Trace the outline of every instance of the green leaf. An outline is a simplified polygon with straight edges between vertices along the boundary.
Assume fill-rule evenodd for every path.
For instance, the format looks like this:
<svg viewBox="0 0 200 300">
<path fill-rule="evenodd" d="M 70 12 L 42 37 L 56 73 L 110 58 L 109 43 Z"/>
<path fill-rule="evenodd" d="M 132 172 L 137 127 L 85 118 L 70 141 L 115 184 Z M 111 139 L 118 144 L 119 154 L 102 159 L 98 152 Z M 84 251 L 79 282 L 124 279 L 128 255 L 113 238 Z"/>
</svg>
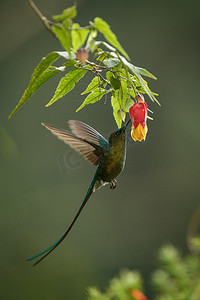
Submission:
<svg viewBox="0 0 200 300">
<path fill-rule="evenodd" d="M 71 36 L 72 38 L 72 44 L 74 52 L 80 48 L 82 47 L 86 40 L 89 33 L 89 29 L 76 29 L 81 27 L 80 26 L 78 23 L 74 23 L 72 26 Z"/>
<path fill-rule="evenodd" d="M 86 49 L 88 46 L 91 52 L 94 52 L 95 48 L 95 42 L 94 38 L 95 39 L 97 35 L 97 30 L 93 29 L 90 30 L 90 31 L 86 45 Z"/>
<path fill-rule="evenodd" d="M 9 118 L 24 104 L 39 87 L 49 79 L 55 75 L 62 71 L 62 69 L 54 67 L 49 68 L 50 65 L 59 58 L 60 54 L 56 52 L 53 52 L 44 57 L 35 69 L 31 77 L 31 79 L 29 84 L 22 97 L 17 105 L 10 115 Z"/>
<path fill-rule="evenodd" d="M 119 80 L 114 77 L 112 72 L 108 71 L 106 74 L 106 76 L 111 85 L 114 90 L 116 90 L 120 88 L 120 84 Z"/>
<path fill-rule="evenodd" d="M 125 50 L 122 47 L 118 41 L 116 36 L 111 30 L 109 25 L 102 19 L 98 17 L 97 16 L 94 20 L 94 27 L 102 33 L 109 43 L 110 43 L 116 48 L 129 60 L 129 57 Z"/>
<path fill-rule="evenodd" d="M 110 59 L 105 59 L 103 62 L 107 68 L 113 68 L 118 66 L 121 62 L 119 59 L 115 58 L 108 58 Z"/>
<path fill-rule="evenodd" d="M 66 68 L 68 68 L 73 66 L 78 62 L 75 60 L 68 60 L 67 62 L 63 64 L 65 67 Z"/>
<path fill-rule="evenodd" d="M 150 72 L 143 68 L 137 67 L 135 67 L 139 73 L 139 74 L 156 80 L 158 79 L 152 74 Z"/>
<path fill-rule="evenodd" d="M 68 8 L 64 10 L 63 10 L 62 14 L 58 15 L 54 15 L 53 18 L 54 20 L 60 22 L 58 21 L 62 21 L 66 19 L 71 19 L 75 17 L 76 17 L 77 14 L 76 5 L 72 5 L 74 6 Z"/>
<path fill-rule="evenodd" d="M 70 72 L 65 75 L 66 76 L 62 78 L 59 83 L 55 93 L 53 97 L 46 106 L 47 107 L 51 105 L 59 99 L 66 95 L 69 92 L 75 87 L 75 83 L 76 83 L 84 76 L 87 71 L 88 70 L 82 69 L 72 69 Z"/>
<path fill-rule="evenodd" d="M 83 95 L 89 93 L 93 91 L 97 88 L 99 87 L 102 82 L 98 76 L 94 77 L 93 79 L 84 92 L 81 93 L 81 95 Z"/>
<path fill-rule="evenodd" d="M 111 98 L 111 104 L 113 108 L 113 114 L 118 127 L 119 128 L 121 128 L 122 120 L 122 116 L 118 113 L 120 110 L 121 109 L 118 99 L 113 96 Z"/>
<path fill-rule="evenodd" d="M 121 109 L 125 110 L 125 105 L 128 97 L 129 99 L 130 97 L 128 93 L 127 81 L 123 80 L 121 80 L 120 83 L 120 88 L 114 92 L 115 97 L 117 98 Z"/>
<path fill-rule="evenodd" d="M 123 56 L 119 55 L 118 54 L 118 57 L 116 53 L 111 53 L 112 56 L 117 57 L 121 60 L 123 64 L 127 67 L 138 80 L 140 83 L 142 87 L 146 93 L 150 98 L 153 101 L 155 101 L 160 105 L 159 101 L 156 99 L 154 95 L 149 88 L 148 85 L 145 84 L 145 81 L 140 74 L 137 67 L 136 67 L 132 64 L 127 61 Z"/>
<path fill-rule="evenodd" d="M 100 88 L 96 88 L 95 90 L 88 95 L 82 104 L 76 111 L 77 113 L 80 110 L 86 105 L 97 102 L 98 101 L 102 98 L 102 96 L 108 93 L 108 91 L 104 89 Z"/>
<path fill-rule="evenodd" d="M 56 36 L 60 42 L 62 46 L 69 54 L 70 56 L 71 48 L 71 34 L 70 30 L 67 29 L 58 25 L 54 25 L 56 26 L 52 26 L 52 29 Z"/>
</svg>

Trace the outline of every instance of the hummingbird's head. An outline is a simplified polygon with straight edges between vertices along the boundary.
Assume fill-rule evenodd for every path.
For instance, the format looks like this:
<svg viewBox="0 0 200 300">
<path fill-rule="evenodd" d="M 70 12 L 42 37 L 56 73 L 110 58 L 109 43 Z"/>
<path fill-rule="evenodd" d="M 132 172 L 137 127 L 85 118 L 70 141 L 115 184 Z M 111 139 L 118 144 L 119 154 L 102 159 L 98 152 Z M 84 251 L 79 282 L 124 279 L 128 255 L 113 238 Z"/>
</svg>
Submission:
<svg viewBox="0 0 200 300">
<path fill-rule="evenodd" d="M 115 131 L 110 135 L 109 140 L 109 144 L 112 145 L 119 143 L 117 142 L 121 142 L 125 141 L 126 134 L 126 130 L 127 126 L 131 120 L 130 118 L 121 128 Z"/>
</svg>

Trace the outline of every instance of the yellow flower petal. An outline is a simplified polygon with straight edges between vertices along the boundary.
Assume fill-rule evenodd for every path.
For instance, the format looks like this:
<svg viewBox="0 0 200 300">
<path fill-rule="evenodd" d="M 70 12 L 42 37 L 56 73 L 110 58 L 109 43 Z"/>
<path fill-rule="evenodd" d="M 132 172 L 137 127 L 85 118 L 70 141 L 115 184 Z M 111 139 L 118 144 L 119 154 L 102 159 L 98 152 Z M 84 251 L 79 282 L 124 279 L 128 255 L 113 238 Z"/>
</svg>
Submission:
<svg viewBox="0 0 200 300">
<path fill-rule="evenodd" d="M 147 125 L 145 125 L 144 129 L 140 123 L 135 129 L 133 125 L 132 128 L 131 135 L 133 140 L 136 141 L 138 141 L 142 142 L 141 141 L 146 139 L 146 135 L 148 131 Z"/>
</svg>

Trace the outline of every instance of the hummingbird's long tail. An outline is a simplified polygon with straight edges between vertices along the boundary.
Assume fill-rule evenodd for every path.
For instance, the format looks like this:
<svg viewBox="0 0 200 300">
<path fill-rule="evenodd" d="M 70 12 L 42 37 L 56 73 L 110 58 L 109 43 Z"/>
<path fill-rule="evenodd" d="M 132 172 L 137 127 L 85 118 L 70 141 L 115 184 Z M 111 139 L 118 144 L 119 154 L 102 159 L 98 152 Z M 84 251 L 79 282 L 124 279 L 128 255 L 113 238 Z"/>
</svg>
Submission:
<svg viewBox="0 0 200 300">
<path fill-rule="evenodd" d="M 72 228 L 79 216 L 84 207 L 89 199 L 93 192 L 93 188 L 95 184 L 96 180 L 96 176 L 95 175 L 89 187 L 85 197 L 78 211 L 69 227 L 62 237 L 51 246 L 45 250 L 36 255 L 33 256 L 27 259 L 26 260 L 26 261 L 30 261 L 42 255 L 43 255 L 42 257 L 33 264 L 33 266 L 37 265 L 39 263 L 53 251 L 66 237 L 68 235 Z"/>
</svg>

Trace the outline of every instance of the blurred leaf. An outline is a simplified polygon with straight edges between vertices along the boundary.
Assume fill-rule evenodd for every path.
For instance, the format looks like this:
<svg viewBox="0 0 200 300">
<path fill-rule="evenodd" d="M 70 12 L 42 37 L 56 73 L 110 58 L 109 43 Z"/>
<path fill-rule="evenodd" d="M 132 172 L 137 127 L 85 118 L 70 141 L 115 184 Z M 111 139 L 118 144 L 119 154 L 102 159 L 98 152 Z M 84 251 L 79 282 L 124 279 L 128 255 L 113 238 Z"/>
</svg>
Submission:
<svg viewBox="0 0 200 300">
<path fill-rule="evenodd" d="M 110 297 L 106 295 L 101 293 L 98 289 L 94 287 L 91 287 L 87 290 L 88 294 L 88 298 L 86 299 L 91 300 L 110 300 Z"/>
<path fill-rule="evenodd" d="M 119 59 L 115 58 L 108 58 L 110 59 L 105 59 L 103 62 L 107 68 L 113 68 L 119 65 L 121 62 Z"/>
<path fill-rule="evenodd" d="M 87 93 L 89 93 L 93 91 L 97 88 L 98 88 L 98 87 L 102 82 L 98 76 L 94 77 L 93 79 L 84 92 L 81 93 L 81 95 L 83 95 Z"/>
<path fill-rule="evenodd" d="M 62 14 L 58 15 L 54 15 L 53 18 L 56 21 L 62 21 L 66 19 L 71 19 L 75 17 L 76 17 L 77 14 L 76 5 L 72 5 L 74 6 L 68 8 L 64 10 L 63 10 Z"/>
<path fill-rule="evenodd" d="M 74 23 L 72 26 L 71 36 L 72 38 L 72 42 L 73 50 L 75 51 L 79 49 L 81 47 L 82 47 L 86 40 L 89 33 L 89 29 L 76 29 L 81 27 L 80 26 L 78 23 Z"/>
<path fill-rule="evenodd" d="M 114 296 L 113 299 L 128 300 L 133 299 L 133 297 L 131 297 L 131 291 L 137 289 L 137 290 L 141 290 L 142 288 L 142 279 L 140 273 L 139 273 L 135 271 L 131 271 L 126 269 L 121 271 L 120 272 L 119 276 L 115 277 L 110 281 L 110 285 L 109 290 L 112 296 L 113 295 Z"/>
<path fill-rule="evenodd" d="M 102 98 L 102 96 L 106 94 L 107 92 L 108 94 L 108 91 L 104 89 L 100 88 L 97 88 L 91 92 L 86 98 L 82 104 L 76 111 L 77 113 L 80 110 L 86 105 L 97 102 L 98 101 Z"/>
<path fill-rule="evenodd" d="M 192 252 L 193 250 L 195 254 L 196 253 L 200 254 L 200 236 L 196 236 L 194 237 L 190 237 L 190 243 L 192 248 Z"/>
<path fill-rule="evenodd" d="M 71 34 L 70 30 L 61 26 L 57 25 L 53 26 L 52 25 L 52 29 L 56 36 L 60 42 L 62 46 L 69 54 L 70 56 L 71 50 Z"/>
<path fill-rule="evenodd" d="M 94 20 L 94 24 L 95 28 L 101 32 L 107 40 L 110 43 L 116 48 L 128 59 L 129 59 L 129 57 L 125 50 L 122 47 L 118 41 L 116 36 L 111 30 L 109 25 L 102 19 L 98 17 L 97 16 Z"/>
<path fill-rule="evenodd" d="M 48 80 L 55 75 L 62 71 L 63 70 L 58 68 L 50 66 L 52 67 L 51 68 L 49 67 L 52 63 L 58 59 L 60 55 L 59 52 L 53 52 L 44 57 L 35 69 L 31 77 L 31 79 L 27 89 L 25 91 L 22 97 L 17 105 L 10 115 L 9 118 L 24 104 L 39 87 Z"/>
<path fill-rule="evenodd" d="M 51 105 L 59 99 L 63 97 L 64 96 L 75 87 L 75 83 L 76 83 L 84 76 L 87 71 L 88 70 L 82 69 L 73 69 L 63 77 L 60 81 L 53 97 L 46 106 L 47 107 Z"/>
</svg>

